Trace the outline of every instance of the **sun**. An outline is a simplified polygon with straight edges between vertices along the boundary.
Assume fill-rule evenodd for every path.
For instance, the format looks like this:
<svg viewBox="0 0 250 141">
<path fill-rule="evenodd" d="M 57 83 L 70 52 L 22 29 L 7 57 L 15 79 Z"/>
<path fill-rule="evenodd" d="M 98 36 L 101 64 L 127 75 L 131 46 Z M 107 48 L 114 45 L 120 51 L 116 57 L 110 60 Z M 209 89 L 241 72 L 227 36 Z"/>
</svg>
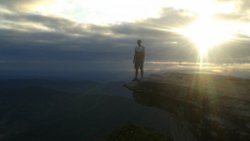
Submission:
<svg viewBox="0 0 250 141">
<path fill-rule="evenodd" d="M 195 45 L 198 48 L 199 52 L 199 63 L 203 63 L 209 49 L 215 47 L 215 46 L 230 40 L 232 37 L 234 33 L 234 32 L 226 22 L 220 21 L 210 18 L 205 17 L 203 18 L 197 19 L 195 22 L 188 26 L 180 30 L 180 33 L 190 39 Z"/>
<path fill-rule="evenodd" d="M 199 63 L 202 65 L 206 60 L 207 62 L 207 54 L 209 50 L 210 49 L 219 45 L 232 39 L 234 34 L 237 32 L 234 24 L 226 21 L 227 20 L 219 19 L 215 18 L 215 15 L 219 13 L 229 13 L 233 11 L 234 7 L 233 3 L 225 4 L 227 5 L 223 4 L 217 2 L 213 0 L 208 0 L 210 1 L 200 1 L 199 5 L 204 5 L 206 6 L 190 7 L 197 16 L 195 21 L 187 26 L 180 29 L 179 28 L 177 32 L 185 36 L 193 42 L 198 49 L 199 51 Z"/>
</svg>

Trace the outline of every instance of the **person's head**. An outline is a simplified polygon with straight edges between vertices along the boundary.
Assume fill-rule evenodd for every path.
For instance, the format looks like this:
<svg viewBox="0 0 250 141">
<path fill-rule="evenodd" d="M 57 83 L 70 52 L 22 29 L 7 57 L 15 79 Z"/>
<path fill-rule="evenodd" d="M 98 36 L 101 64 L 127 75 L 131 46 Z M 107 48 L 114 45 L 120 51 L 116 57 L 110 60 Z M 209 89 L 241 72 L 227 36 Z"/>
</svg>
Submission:
<svg viewBox="0 0 250 141">
<path fill-rule="evenodd" d="M 141 40 L 137 40 L 137 44 L 140 46 L 142 41 Z"/>
</svg>

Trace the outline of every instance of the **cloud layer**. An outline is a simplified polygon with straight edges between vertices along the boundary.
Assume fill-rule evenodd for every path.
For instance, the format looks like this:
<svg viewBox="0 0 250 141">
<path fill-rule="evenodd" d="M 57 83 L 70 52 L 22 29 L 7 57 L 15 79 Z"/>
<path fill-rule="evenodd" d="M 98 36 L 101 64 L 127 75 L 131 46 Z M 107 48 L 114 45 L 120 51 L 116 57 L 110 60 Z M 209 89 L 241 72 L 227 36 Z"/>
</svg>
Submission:
<svg viewBox="0 0 250 141">
<path fill-rule="evenodd" d="M 170 7 L 163 9 L 161 15 L 156 18 L 151 18 L 130 23 L 126 22 L 118 24 L 103 26 L 75 22 L 72 20 L 59 17 L 49 16 L 26 12 L 20 12 L 23 6 L 27 9 L 29 5 L 38 5 L 29 0 L 7 1 L 0 0 L 1 6 L 13 12 L 0 11 L 0 45 L 0 56 L 1 72 L 55 72 L 94 71 L 128 71 L 132 69 L 132 61 L 134 48 L 136 45 L 136 39 L 142 39 L 143 43 L 146 47 L 147 54 L 146 59 L 149 62 L 197 62 L 198 56 L 198 52 L 193 43 L 183 36 L 175 32 L 174 29 L 184 26 L 196 19 L 193 15 L 189 15 L 187 11 L 175 9 Z M 249 39 L 246 35 L 244 39 L 232 41 L 212 49 L 208 56 L 210 62 L 219 64 L 228 63 L 250 63 L 250 44 Z M 248 11 L 249 1 L 237 1 L 240 11 Z M 233 12 L 230 16 L 233 19 L 237 19 Z M 148 63 L 149 67 L 153 64 Z M 227 16 L 223 15 L 224 19 Z M 48 1 L 41 1 L 43 3 Z"/>
</svg>

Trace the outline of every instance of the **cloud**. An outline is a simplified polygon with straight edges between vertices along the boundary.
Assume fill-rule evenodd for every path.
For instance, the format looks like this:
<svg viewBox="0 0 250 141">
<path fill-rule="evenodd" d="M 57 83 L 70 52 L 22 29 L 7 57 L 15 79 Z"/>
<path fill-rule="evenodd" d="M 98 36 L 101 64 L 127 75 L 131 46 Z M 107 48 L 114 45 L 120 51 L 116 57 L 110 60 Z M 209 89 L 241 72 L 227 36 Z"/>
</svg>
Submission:
<svg viewBox="0 0 250 141">
<path fill-rule="evenodd" d="M 5 22 L 1 24 L 9 28 L 2 28 L 1 31 L 0 41 L 2 45 L 1 47 L 0 58 L 3 68 L 15 70 L 22 69 L 30 70 L 34 69 L 47 70 L 70 69 L 74 68 L 76 70 L 108 70 L 118 70 L 121 68 L 129 70 L 132 68 L 133 49 L 136 44 L 135 41 L 140 37 L 147 48 L 148 56 L 147 60 L 158 59 L 166 59 L 165 55 L 171 54 L 168 48 L 174 51 L 176 46 L 173 42 L 184 39 L 175 33 L 164 31 L 169 29 L 164 27 L 163 30 L 158 30 L 148 23 L 152 24 L 161 20 L 160 18 L 154 19 L 149 19 L 146 21 L 142 21 L 135 23 L 124 23 L 116 25 L 106 26 L 101 26 L 77 23 L 63 18 L 24 13 L 2 13 L 2 17 Z M 171 14 L 165 11 L 166 16 L 162 14 L 162 17 L 170 17 Z M 166 24 L 166 20 L 161 24 L 157 23 L 161 28 L 163 24 Z M 189 58 L 183 55 L 179 59 Z M 175 56 L 171 55 L 171 59 L 175 60 Z M 172 9 L 168 12 L 175 13 Z M 183 50 L 189 50 L 185 46 Z M 157 53 L 157 49 L 160 53 Z"/>
<path fill-rule="evenodd" d="M 135 22 L 103 26 L 89 24 L 79 23 L 64 18 L 41 15 L 36 14 L 19 12 L 7 13 L 1 12 L 0 31 L 1 32 L 0 39 L 0 62 L 1 66 L 0 71 L 11 72 L 46 72 L 44 73 L 54 72 L 91 71 L 116 71 L 120 70 L 127 71 L 133 69 L 132 62 L 134 48 L 136 44 L 136 40 L 140 38 L 145 46 L 147 54 L 146 58 L 147 62 L 158 61 L 183 62 L 197 62 L 198 51 L 188 39 L 176 33 L 174 29 L 185 25 L 193 21 L 195 17 L 188 14 L 188 11 L 182 10 L 178 10 L 171 8 L 167 8 L 162 11 L 161 16 L 157 18 L 151 18 Z M 249 42 L 247 40 L 222 46 L 221 51 L 219 48 L 214 49 L 216 53 L 210 55 L 214 57 L 211 61 L 223 63 L 244 62 L 250 56 L 246 53 L 249 52 Z M 7 1 L 4 5 L 8 5 Z"/>
<path fill-rule="evenodd" d="M 224 19 L 225 20 L 236 21 L 249 22 L 250 18 L 249 20 L 250 3 L 250 1 L 248 0 L 217 0 L 218 2 L 225 3 L 233 3 L 235 7 L 234 12 L 228 13 L 219 13 L 215 16 L 218 18 Z"/>
<path fill-rule="evenodd" d="M 237 63 L 223 64 L 209 63 L 205 63 L 201 66 L 199 63 L 191 62 L 176 62 L 172 61 L 170 62 L 166 61 L 160 62 L 154 62 L 150 61 L 152 62 L 147 62 L 148 66 L 148 71 L 160 72 L 164 72 L 168 71 L 173 72 L 195 73 L 205 73 L 221 75 L 227 75 L 245 78 L 250 78 L 250 73 L 249 66 L 250 68 L 250 63 Z"/>
<path fill-rule="evenodd" d="M 250 2 L 247 0 L 216 0 L 219 2 L 232 2 L 236 4 L 236 8 L 240 11 L 246 11 L 250 10 L 249 5 L 250 7 Z"/>
<path fill-rule="evenodd" d="M 167 25 L 167 27 L 177 27 L 186 25 L 195 20 L 196 17 L 190 11 L 182 9 L 179 10 L 170 7 L 162 9 L 161 16 L 158 18 L 153 18 L 143 21 L 146 23 L 152 24 L 155 25 L 157 24 L 162 26 Z"/>
<path fill-rule="evenodd" d="M 37 1 L 31 0 L 0 0 L 0 7 L 5 8 L 11 11 L 15 11 L 24 12 L 29 11 L 33 9 L 37 6 L 50 3 L 54 0 L 41 0 Z"/>
<path fill-rule="evenodd" d="M 242 12 L 246 13 L 247 12 L 250 10 L 250 1 L 248 0 L 238 0 L 234 2 L 238 3 L 238 7 L 237 5 L 239 11 Z"/>
</svg>

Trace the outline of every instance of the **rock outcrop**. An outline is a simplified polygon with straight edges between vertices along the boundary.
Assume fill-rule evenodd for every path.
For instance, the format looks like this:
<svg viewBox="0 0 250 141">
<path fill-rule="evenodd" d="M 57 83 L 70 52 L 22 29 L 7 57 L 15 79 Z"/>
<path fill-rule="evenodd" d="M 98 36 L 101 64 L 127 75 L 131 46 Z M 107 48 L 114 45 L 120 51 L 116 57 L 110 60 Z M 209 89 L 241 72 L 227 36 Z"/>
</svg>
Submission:
<svg viewBox="0 0 250 141">
<path fill-rule="evenodd" d="M 225 141 L 223 140 L 232 141 L 250 141 L 250 79 L 244 79 L 228 76 L 221 76 L 209 74 L 192 74 L 170 73 L 164 73 L 166 74 L 152 75 L 145 79 L 137 82 L 132 82 L 124 85 L 129 89 L 132 90 L 135 101 L 143 105 L 152 106 L 163 109 L 167 111 L 175 114 L 178 118 L 186 120 L 191 125 L 190 129 L 199 141 Z"/>
</svg>

